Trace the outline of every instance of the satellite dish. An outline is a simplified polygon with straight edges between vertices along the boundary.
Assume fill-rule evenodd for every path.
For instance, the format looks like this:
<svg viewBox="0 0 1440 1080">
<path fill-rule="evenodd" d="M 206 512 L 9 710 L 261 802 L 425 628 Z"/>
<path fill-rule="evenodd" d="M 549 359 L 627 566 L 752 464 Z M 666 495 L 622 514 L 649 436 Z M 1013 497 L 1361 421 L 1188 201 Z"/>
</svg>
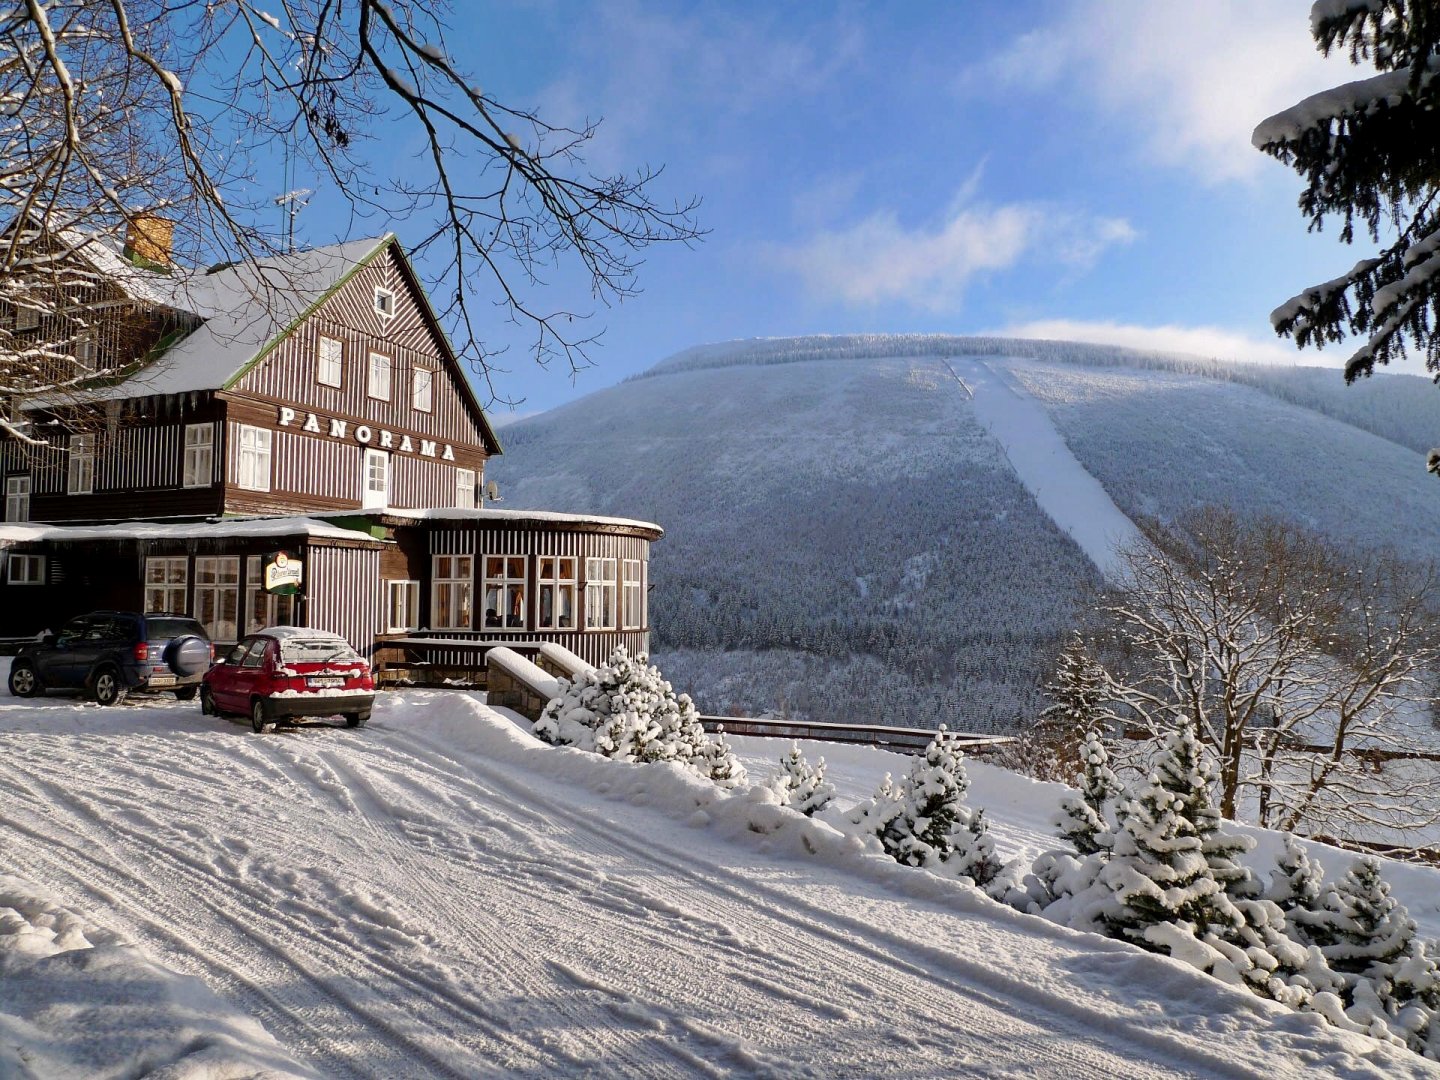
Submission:
<svg viewBox="0 0 1440 1080">
<path fill-rule="evenodd" d="M 500 495 L 499 490 L 498 482 L 492 480 L 487 482 L 485 490 L 485 496 L 486 500 L 493 503 L 497 503 L 503 501 Z"/>
</svg>

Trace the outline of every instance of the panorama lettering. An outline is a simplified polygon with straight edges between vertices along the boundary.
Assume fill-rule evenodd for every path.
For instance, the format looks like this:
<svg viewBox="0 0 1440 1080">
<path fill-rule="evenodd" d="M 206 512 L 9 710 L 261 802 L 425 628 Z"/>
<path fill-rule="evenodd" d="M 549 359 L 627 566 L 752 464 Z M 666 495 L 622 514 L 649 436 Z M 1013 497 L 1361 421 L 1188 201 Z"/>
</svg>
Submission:
<svg viewBox="0 0 1440 1080">
<path fill-rule="evenodd" d="M 334 418 L 324 419 L 314 412 L 301 413 L 290 407 L 280 405 L 277 409 L 277 425 L 286 428 L 298 426 L 301 431 L 314 434 L 327 434 L 331 439 L 351 440 L 364 446 L 372 446 L 447 461 L 456 460 L 451 444 L 421 438 L 417 449 L 410 435 L 396 433 L 362 424 L 351 428 L 349 422 Z"/>
</svg>

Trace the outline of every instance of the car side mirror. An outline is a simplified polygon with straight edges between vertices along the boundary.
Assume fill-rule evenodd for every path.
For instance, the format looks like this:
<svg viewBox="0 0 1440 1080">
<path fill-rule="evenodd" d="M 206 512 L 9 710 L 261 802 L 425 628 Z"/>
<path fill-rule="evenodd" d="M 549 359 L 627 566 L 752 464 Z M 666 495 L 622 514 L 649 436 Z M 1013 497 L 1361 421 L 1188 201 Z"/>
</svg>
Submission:
<svg viewBox="0 0 1440 1080">
<path fill-rule="evenodd" d="M 57 643 L 57 636 L 53 634 L 47 634 L 42 637 L 41 642 L 44 647 L 49 648 L 54 648 Z"/>
</svg>

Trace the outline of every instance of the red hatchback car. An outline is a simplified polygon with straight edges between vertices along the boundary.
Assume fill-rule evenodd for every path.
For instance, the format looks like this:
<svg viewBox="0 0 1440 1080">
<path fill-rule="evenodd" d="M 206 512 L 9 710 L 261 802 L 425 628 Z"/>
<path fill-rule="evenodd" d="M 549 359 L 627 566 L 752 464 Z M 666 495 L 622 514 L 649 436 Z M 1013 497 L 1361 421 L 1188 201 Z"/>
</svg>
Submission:
<svg viewBox="0 0 1440 1080">
<path fill-rule="evenodd" d="M 202 712 L 217 715 L 231 714 L 248 715 L 256 732 L 271 731 L 280 718 L 343 716 L 347 727 L 364 726 L 371 714 L 375 693 L 373 677 L 368 663 L 340 635 L 298 627 L 273 627 L 245 637 L 205 675 L 200 691 Z"/>
</svg>

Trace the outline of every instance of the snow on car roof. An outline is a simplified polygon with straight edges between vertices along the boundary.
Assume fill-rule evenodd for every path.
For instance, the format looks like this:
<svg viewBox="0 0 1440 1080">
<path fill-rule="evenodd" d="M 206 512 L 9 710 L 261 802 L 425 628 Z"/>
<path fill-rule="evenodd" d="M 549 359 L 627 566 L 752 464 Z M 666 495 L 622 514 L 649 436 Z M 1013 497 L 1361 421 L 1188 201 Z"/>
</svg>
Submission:
<svg viewBox="0 0 1440 1080">
<path fill-rule="evenodd" d="M 270 636 L 280 640 L 292 640 L 303 639 L 347 642 L 343 636 L 328 630 L 290 626 L 272 626 L 253 632 L 257 635 Z"/>
</svg>

